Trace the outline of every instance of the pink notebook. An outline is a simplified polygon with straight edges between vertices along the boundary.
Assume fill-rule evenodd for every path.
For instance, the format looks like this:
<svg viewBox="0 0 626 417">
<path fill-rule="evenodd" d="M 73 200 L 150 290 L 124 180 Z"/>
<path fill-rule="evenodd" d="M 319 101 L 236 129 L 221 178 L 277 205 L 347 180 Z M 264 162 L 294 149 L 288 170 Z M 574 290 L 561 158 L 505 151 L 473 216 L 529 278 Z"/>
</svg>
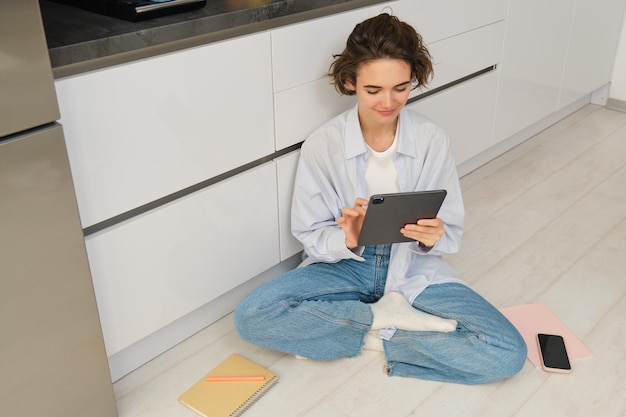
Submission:
<svg viewBox="0 0 626 417">
<path fill-rule="evenodd" d="M 541 367 L 538 345 L 536 338 L 537 333 L 555 334 L 563 336 L 570 361 L 593 356 L 591 352 L 567 327 L 545 304 L 541 303 L 517 306 L 501 309 L 501 311 L 511 322 L 518 330 L 526 342 L 528 350 L 528 359 L 537 367 Z"/>
</svg>

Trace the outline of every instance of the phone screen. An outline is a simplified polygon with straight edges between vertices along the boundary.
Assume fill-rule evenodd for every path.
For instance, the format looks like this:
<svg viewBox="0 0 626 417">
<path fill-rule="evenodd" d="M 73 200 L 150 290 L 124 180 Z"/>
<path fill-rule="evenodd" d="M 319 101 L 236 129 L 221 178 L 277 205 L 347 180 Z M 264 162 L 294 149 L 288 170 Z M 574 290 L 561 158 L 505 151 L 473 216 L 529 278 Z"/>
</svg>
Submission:
<svg viewBox="0 0 626 417">
<path fill-rule="evenodd" d="M 546 368 L 550 368 L 567 371 L 571 370 L 571 368 L 564 342 L 562 336 L 543 334 L 538 334 L 539 345 L 544 365 Z"/>
</svg>

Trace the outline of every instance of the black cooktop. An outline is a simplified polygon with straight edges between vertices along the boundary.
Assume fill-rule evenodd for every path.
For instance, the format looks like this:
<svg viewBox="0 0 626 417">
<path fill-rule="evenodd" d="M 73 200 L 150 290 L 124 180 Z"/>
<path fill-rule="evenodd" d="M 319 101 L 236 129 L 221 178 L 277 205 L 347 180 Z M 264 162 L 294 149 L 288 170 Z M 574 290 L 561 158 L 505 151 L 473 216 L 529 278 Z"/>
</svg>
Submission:
<svg viewBox="0 0 626 417">
<path fill-rule="evenodd" d="M 51 0 L 53 1 L 70 5 L 101 14 L 130 21 L 139 21 L 187 11 L 197 9 L 205 6 L 207 0 Z"/>
</svg>

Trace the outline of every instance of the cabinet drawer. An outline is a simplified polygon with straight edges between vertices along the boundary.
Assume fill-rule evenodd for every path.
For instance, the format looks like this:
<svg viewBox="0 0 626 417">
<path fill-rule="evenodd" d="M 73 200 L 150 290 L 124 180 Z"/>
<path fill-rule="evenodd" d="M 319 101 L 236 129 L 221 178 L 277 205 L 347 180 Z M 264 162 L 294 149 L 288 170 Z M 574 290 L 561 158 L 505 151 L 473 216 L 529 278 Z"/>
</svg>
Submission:
<svg viewBox="0 0 626 417">
<path fill-rule="evenodd" d="M 498 75 L 495 71 L 480 76 L 410 105 L 408 107 L 423 114 L 445 129 L 450 138 L 452 151 L 457 165 L 468 160 L 493 145 L 492 132 L 497 92 Z"/>
<path fill-rule="evenodd" d="M 271 87 L 270 35 L 266 32 L 189 49 L 56 81 L 62 117 L 83 227 L 87 227 L 272 153 L 274 149 L 273 102 Z"/>
<path fill-rule="evenodd" d="M 276 149 L 281 149 L 302 141 L 316 128 L 334 116 L 356 104 L 355 97 L 339 96 L 326 78 L 275 93 L 275 113 Z M 429 45 L 435 68 L 435 75 L 427 90 L 416 90 L 411 93 L 412 97 L 424 92 L 454 81 L 488 67 L 499 64 L 504 34 L 504 22 L 499 22 Z"/>
<path fill-rule="evenodd" d="M 256 168 L 104 231 L 87 237 L 86 243 L 108 356 L 110 356 L 261 273 L 279 262 L 277 188 L 275 163 L 270 162 Z"/>
<path fill-rule="evenodd" d="M 319 80 L 284 91 L 275 94 L 275 128 L 276 134 L 275 145 L 277 151 L 302 141 L 318 127 L 338 114 L 356 104 L 355 96 L 340 96 L 326 78 Z"/>
<path fill-rule="evenodd" d="M 277 29 L 271 31 L 272 55 L 274 78 L 274 91 L 277 92 L 322 78 L 328 70 L 333 58 L 333 54 L 341 53 L 345 46 L 346 40 L 356 24 L 366 19 L 382 12 L 384 8 L 399 3 L 391 1 L 381 4 L 304 22 Z"/>
<path fill-rule="evenodd" d="M 403 0 L 393 7 L 395 13 L 401 19 L 413 25 L 420 33 L 426 42 L 430 43 L 444 39 L 503 20 L 505 20 L 508 0 Z"/>
<path fill-rule="evenodd" d="M 427 45 L 433 58 L 434 72 L 434 77 L 427 89 L 433 89 L 499 63 L 501 58 L 505 26 L 504 22 L 499 22 L 459 35 Z M 420 90 L 412 93 L 412 95 L 419 94 Z"/>
</svg>

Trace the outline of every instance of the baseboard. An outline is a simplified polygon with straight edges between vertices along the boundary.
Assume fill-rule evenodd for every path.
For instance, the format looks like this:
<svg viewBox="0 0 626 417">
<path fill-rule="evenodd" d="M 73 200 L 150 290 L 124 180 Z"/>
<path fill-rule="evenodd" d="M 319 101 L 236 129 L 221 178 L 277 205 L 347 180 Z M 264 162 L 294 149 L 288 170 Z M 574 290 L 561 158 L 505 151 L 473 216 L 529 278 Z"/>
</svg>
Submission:
<svg viewBox="0 0 626 417">
<path fill-rule="evenodd" d="M 610 83 L 606 83 L 591 93 L 590 103 L 602 106 L 606 106 L 608 100 L 610 89 Z"/>
<path fill-rule="evenodd" d="M 108 357 L 111 378 L 114 382 L 195 334 L 233 311 L 239 302 L 248 294 L 262 284 L 279 275 L 296 267 L 301 262 L 301 252 L 273 267 L 234 289 L 157 331 L 128 347 Z"/>
<path fill-rule="evenodd" d="M 626 112 L 626 101 L 612 98 L 609 98 L 607 101 L 606 107 L 610 109 L 619 111 Z"/>
</svg>

